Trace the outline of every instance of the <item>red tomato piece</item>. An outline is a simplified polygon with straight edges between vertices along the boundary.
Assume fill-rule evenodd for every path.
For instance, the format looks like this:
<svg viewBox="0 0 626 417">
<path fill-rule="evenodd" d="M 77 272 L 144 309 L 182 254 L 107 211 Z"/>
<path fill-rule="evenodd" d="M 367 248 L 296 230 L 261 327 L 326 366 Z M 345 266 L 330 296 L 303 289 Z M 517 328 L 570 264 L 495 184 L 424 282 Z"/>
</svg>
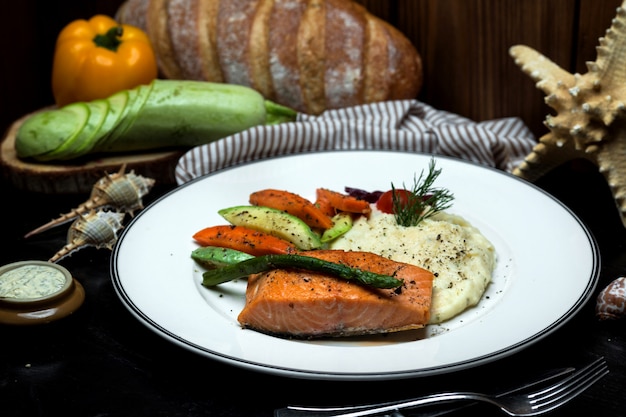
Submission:
<svg viewBox="0 0 626 417">
<path fill-rule="evenodd" d="M 411 191 L 402 189 L 397 189 L 384 192 L 380 197 L 376 203 L 377 209 L 385 213 L 391 214 L 395 214 L 393 208 L 394 192 L 397 199 L 399 199 L 400 203 L 402 207 L 406 206 L 409 200 L 409 196 L 412 194 Z"/>
</svg>

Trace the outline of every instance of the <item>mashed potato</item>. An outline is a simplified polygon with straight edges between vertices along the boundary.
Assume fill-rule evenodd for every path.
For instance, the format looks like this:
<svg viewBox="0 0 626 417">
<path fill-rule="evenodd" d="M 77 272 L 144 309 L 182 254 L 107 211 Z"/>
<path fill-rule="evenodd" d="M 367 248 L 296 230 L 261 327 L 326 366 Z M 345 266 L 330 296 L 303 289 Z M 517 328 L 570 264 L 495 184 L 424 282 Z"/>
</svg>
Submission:
<svg viewBox="0 0 626 417">
<path fill-rule="evenodd" d="M 422 221 L 418 226 L 411 227 L 398 226 L 393 215 L 383 213 L 373 208 L 370 218 L 362 217 L 355 221 L 352 229 L 332 243 L 332 249 L 355 250 L 369 251 L 396 261 L 413 264 L 429 270 L 435 275 L 433 286 L 433 294 L 430 324 L 440 323 L 453 317 L 470 307 L 478 303 L 491 280 L 496 261 L 494 246 L 474 227 L 461 217 L 443 213 L 439 213 Z"/>
</svg>

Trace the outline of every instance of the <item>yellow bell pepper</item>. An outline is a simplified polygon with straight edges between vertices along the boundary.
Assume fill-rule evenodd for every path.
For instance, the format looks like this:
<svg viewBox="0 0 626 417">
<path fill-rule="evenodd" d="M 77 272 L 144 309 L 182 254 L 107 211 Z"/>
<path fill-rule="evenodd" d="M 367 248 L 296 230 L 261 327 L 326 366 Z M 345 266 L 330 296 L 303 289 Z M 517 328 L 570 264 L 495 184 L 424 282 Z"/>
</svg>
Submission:
<svg viewBox="0 0 626 417">
<path fill-rule="evenodd" d="M 108 97 L 116 92 L 149 83 L 157 77 L 157 64 L 155 54 L 147 35 L 140 28 L 124 24 L 120 25 L 113 19 L 104 15 L 97 15 L 88 20 L 80 19 L 68 24 L 58 35 L 54 57 L 52 75 L 52 90 L 57 105 L 61 106 L 78 101 L 89 101 Z"/>
</svg>

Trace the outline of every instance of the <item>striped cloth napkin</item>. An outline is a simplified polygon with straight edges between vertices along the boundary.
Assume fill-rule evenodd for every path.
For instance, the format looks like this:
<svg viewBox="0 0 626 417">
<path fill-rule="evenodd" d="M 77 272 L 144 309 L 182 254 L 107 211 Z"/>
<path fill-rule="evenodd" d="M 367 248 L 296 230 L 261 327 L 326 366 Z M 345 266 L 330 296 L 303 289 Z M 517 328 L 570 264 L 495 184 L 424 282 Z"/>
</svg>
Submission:
<svg viewBox="0 0 626 417">
<path fill-rule="evenodd" d="M 174 172 L 178 186 L 193 179 L 230 166 L 281 155 L 318 151 L 341 150 L 391 150 L 451 156 L 510 172 L 529 153 L 536 142 L 535 137 L 519 118 L 504 118 L 478 123 L 455 114 L 438 110 L 416 100 L 401 100 L 384 102 L 327 111 L 318 116 L 298 114 L 297 121 L 269 126 L 258 126 L 214 142 L 192 148 L 179 159 Z"/>
</svg>

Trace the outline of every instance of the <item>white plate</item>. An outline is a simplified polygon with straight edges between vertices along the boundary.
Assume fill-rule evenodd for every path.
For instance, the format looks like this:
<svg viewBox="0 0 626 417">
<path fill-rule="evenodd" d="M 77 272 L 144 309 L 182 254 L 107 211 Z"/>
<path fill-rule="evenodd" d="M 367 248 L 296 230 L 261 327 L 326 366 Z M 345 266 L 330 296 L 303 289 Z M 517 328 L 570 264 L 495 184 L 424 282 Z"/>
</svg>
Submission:
<svg viewBox="0 0 626 417">
<path fill-rule="evenodd" d="M 479 229 L 496 247 L 498 261 L 492 282 L 480 304 L 443 325 L 429 326 L 424 330 L 383 336 L 317 341 L 286 340 L 239 328 L 236 318 L 244 303 L 245 281 L 231 282 L 210 290 L 201 286 L 201 271 L 189 257 L 196 246 L 191 235 L 204 227 L 226 223 L 217 213 L 218 209 L 247 203 L 249 193 L 265 188 L 285 189 L 313 199 L 317 186 L 342 191 L 347 186 L 370 190 L 388 190 L 391 184 L 411 186 L 415 175 L 426 169 L 432 155 L 373 151 L 341 151 L 294 155 L 259 161 L 223 170 L 180 186 L 139 213 L 123 232 L 113 253 L 111 271 L 114 286 L 124 305 L 146 326 L 164 338 L 201 355 L 252 370 L 299 378 L 361 380 L 407 378 L 454 371 L 483 364 L 515 353 L 553 332 L 579 311 L 592 294 L 597 282 L 600 264 L 597 246 L 589 231 L 573 213 L 558 201 L 535 186 L 501 171 L 445 157 L 436 157 L 436 165 L 442 172 L 435 185 L 448 188 L 456 196 L 450 212 L 463 216 Z"/>
</svg>

